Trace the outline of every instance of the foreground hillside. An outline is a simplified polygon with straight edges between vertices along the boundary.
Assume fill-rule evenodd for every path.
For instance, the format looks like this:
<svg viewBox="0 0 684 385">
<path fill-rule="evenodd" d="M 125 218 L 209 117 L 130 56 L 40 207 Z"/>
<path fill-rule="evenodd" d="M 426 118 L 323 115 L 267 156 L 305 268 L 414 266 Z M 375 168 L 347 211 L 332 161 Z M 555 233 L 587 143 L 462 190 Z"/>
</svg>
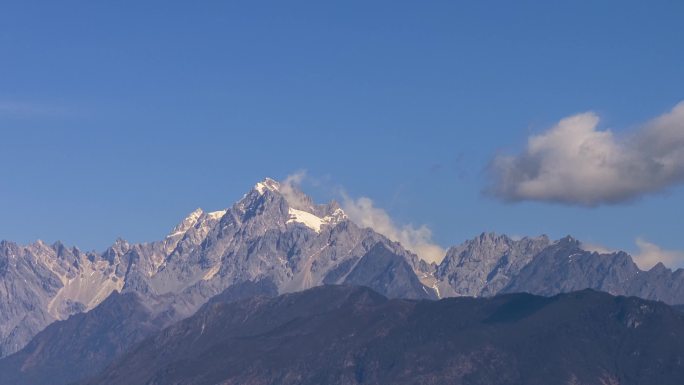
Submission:
<svg viewBox="0 0 684 385">
<path fill-rule="evenodd" d="M 70 384 L 97 374 L 107 366 L 117 357 L 126 352 L 143 339 L 161 330 L 170 321 L 163 315 L 159 316 L 145 304 L 141 297 L 134 293 L 120 294 L 115 292 L 93 310 L 72 316 L 66 320 L 53 323 L 36 335 L 28 345 L 18 352 L 0 360 L 0 385 L 19 385 L 48 384 L 55 385 Z M 213 303 L 221 302 L 227 303 L 257 296 L 277 296 L 277 288 L 269 281 L 237 283 L 209 300 Z"/>
<path fill-rule="evenodd" d="M 684 374 L 684 315 L 665 304 L 586 290 L 547 298 L 524 294 L 509 294 L 488 299 L 454 298 L 437 301 L 391 300 L 367 288 L 347 286 L 325 286 L 272 298 L 259 297 L 232 303 L 210 303 L 193 316 L 166 329 L 141 343 L 88 383 L 93 384 L 272 384 L 488 384 L 680 384 Z"/>
</svg>

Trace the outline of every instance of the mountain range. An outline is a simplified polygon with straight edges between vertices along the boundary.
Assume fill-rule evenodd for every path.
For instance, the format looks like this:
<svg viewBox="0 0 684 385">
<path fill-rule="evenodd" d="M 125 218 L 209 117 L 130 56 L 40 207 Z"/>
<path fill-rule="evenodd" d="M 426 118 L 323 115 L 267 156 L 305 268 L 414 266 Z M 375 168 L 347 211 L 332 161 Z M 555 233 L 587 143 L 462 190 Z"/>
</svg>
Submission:
<svg viewBox="0 0 684 385">
<path fill-rule="evenodd" d="M 62 378 L 65 384 L 95 374 L 137 342 L 194 314 L 204 306 L 248 296 L 234 294 L 240 292 L 269 296 L 298 292 L 323 285 L 351 285 L 368 287 L 388 299 L 431 300 L 450 297 L 491 297 L 499 294 L 524 292 L 546 296 L 592 288 L 614 295 L 632 296 L 674 304 L 684 304 L 684 269 L 673 271 L 659 264 L 647 271 L 640 270 L 625 252 L 599 253 L 585 250 L 581 242 L 568 236 L 559 240 L 552 240 L 545 236 L 514 239 L 505 235 L 486 233 L 449 249 L 441 263 L 427 263 L 397 243 L 369 228 L 361 228 L 351 221 L 337 203 L 317 204 L 297 188 L 268 178 L 258 183 L 237 202 L 225 210 L 208 212 L 198 209 L 183 220 L 161 241 L 133 245 L 120 239 L 102 253 L 81 251 L 58 242 L 50 245 L 40 241 L 24 246 L 7 241 L 0 242 L 0 358 L 0 373 L 11 373 L 10 368 L 21 368 L 8 383 L 37 383 L 30 378 Z M 64 364 L 84 359 L 77 350 L 71 355 L 58 353 L 74 330 L 93 330 L 83 335 L 82 345 L 90 347 L 92 366 L 65 374 Z M 106 325 L 122 327 L 118 333 L 107 333 Z"/>
</svg>

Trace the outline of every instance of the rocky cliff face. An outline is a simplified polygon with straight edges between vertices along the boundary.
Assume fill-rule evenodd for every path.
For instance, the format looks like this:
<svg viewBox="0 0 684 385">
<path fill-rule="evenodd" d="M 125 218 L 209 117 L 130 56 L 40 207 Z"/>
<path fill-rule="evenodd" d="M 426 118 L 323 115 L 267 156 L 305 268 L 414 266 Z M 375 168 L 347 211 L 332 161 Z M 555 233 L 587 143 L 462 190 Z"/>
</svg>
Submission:
<svg viewBox="0 0 684 385">
<path fill-rule="evenodd" d="M 671 304 L 684 304 L 684 269 L 678 269 L 674 271 L 665 267 L 662 263 L 659 263 L 647 271 L 639 271 L 637 275 L 630 281 L 628 286 L 625 291 L 627 294 L 643 298 L 649 298 L 659 300 Z"/>
<path fill-rule="evenodd" d="M 90 310 L 106 298 L 112 291 L 120 290 L 123 284 L 122 275 L 117 275 L 116 268 L 101 256 L 93 253 L 84 253 L 76 248 L 68 248 L 60 243 L 49 245 L 39 241 L 27 246 L 20 246 L 3 240 L 0 244 L 0 357 L 17 351 L 35 334 L 53 321 L 64 319 L 75 313 Z M 111 249 L 109 253 L 113 255 L 123 251 Z"/>
<path fill-rule="evenodd" d="M 526 292 L 543 295 L 550 295 L 588 288 L 604 291 L 616 295 L 634 296 L 674 304 L 684 304 L 684 270 L 680 269 L 673 271 L 659 264 L 647 271 L 640 270 L 629 255 L 623 252 L 605 253 L 598 253 L 584 250 L 580 242 L 570 237 L 565 237 L 544 249 L 529 262 L 500 292 Z"/>
<path fill-rule="evenodd" d="M 483 233 L 478 237 L 453 247 L 448 250 L 444 260 L 436 267 L 435 276 L 438 281 L 437 287 L 442 297 L 459 296 L 492 296 L 508 285 L 513 278 L 542 250 L 552 243 L 545 235 L 535 238 L 523 238 L 519 240 L 514 240 L 507 236 L 490 233 Z"/>
<path fill-rule="evenodd" d="M 617 295 L 624 295 L 662 301 L 671 304 L 684 304 L 684 269 L 672 271 L 659 264 L 647 271 L 640 270 L 627 252 L 600 253 L 585 250 L 579 241 L 569 236 L 553 242 L 544 236 L 514 240 L 504 235 L 483 233 L 479 236 L 449 249 L 446 257 L 434 270 L 434 286 L 442 297 L 459 296 L 490 296 L 500 293 L 525 292 L 547 296 L 589 288 Z"/>
<path fill-rule="evenodd" d="M 636 278 L 641 272 L 628 254 L 622 252 L 603 254 L 582 250 L 580 242 L 570 237 L 566 237 L 556 242 L 534 257 L 504 289 L 505 292 L 528 292 L 541 295 L 551 295 L 589 288 L 615 294 L 629 295 L 630 282 Z"/>
</svg>

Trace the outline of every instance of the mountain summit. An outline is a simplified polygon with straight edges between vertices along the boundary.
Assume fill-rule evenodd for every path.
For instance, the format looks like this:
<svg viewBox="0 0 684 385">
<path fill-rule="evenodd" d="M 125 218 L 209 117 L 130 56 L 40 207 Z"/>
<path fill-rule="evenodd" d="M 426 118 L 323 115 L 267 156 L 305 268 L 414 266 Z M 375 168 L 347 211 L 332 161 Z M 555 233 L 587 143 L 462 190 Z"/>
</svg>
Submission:
<svg viewBox="0 0 684 385">
<path fill-rule="evenodd" d="M 245 281 L 270 280 L 281 293 L 298 291 L 327 283 L 343 283 L 349 280 L 372 287 L 389 297 L 436 298 L 434 291 L 420 283 L 415 274 L 416 267 L 423 266 L 418 257 L 371 229 L 362 229 L 349 220 L 337 203 L 318 204 L 294 186 L 267 178 L 258 183 L 230 208 L 212 212 L 197 209 L 176 225 L 164 239 L 150 243 L 132 244 L 120 239 L 103 253 L 83 253 L 75 248 L 69 249 L 60 244 L 50 246 L 40 242 L 25 247 L 8 242 L 0 242 L 0 273 L 5 284 L 0 289 L 0 353 L 6 355 L 19 350 L 39 331 L 52 322 L 95 307 L 113 292 L 136 293 L 145 305 L 165 323 L 188 317 L 210 298 L 231 286 Z"/>
</svg>

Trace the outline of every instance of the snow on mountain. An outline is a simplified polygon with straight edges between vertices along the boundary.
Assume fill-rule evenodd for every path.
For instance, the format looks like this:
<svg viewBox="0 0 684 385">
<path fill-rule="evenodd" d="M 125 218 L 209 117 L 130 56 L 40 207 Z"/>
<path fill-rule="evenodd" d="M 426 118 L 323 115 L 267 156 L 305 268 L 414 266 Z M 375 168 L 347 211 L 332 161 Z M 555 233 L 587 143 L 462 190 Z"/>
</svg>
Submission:
<svg viewBox="0 0 684 385">
<path fill-rule="evenodd" d="M 346 219 L 347 219 L 342 209 L 338 208 L 330 215 L 321 218 L 321 217 L 306 211 L 289 208 L 288 212 L 289 218 L 286 223 L 301 223 L 318 233 L 320 233 L 322 225 L 334 225 Z"/>
<path fill-rule="evenodd" d="M 254 188 L 259 194 L 263 194 L 267 191 L 277 192 L 280 188 L 280 183 L 270 178 L 266 178 L 262 181 L 257 183 Z"/>
<path fill-rule="evenodd" d="M 305 211 L 289 208 L 288 212 L 289 214 L 289 218 L 286 223 L 301 223 L 310 228 L 318 233 L 320 229 L 323 224 L 323 219 L 313 214 L 309 213 Z"/>
</svg>

